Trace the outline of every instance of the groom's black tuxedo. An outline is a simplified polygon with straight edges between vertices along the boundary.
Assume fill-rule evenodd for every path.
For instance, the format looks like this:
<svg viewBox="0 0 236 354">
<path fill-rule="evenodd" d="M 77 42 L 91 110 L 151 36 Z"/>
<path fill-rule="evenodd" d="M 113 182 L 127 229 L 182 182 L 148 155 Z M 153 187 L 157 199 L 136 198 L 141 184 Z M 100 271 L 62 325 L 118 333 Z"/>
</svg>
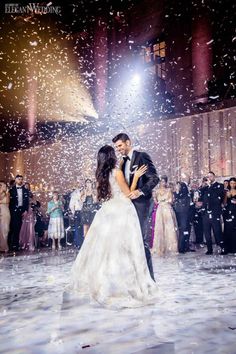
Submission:
<svg viewBox="0 0 236 354">
<path fill-rule="evenodd" d="M 147 153 L 143 152 L 139 152 L 134 150 L 132 156 L 130 164 L 129 185 L 131 186 L 135 170 L 141 166 L 145 164 L 148 168 L 147 172 L 139 178 L 138 183 L 136 189 L 139 189 L 142 193 L 142 195 L 136 199 L 132 200 L 137 212 L 139 219 L 143 238 L 147 262 L 151 276 L 154 280 L 154 278 L 151 255 L 149 247 L 149 236 L 147 230 L 149 211 L 151 201 L 152 193 L 152 189 L 158 184 L 159 180 L 155 167 L 150 157 Z M 128 160 L 125 160 L 122 169 L 125 176 L 125 166 Z"/>
<path fill-rule="evenodd" d="M 140 177 L 138 181 L 137 188 L 138 189 L 142 192 L 143 192 L 143 195 L 138 198 L 139 200 L 144 199 L 150 199 L 152 196 L 152 189 L 158 184 L 159 180 L 155 167 L 150 157 L 147 153 L 143 152 L 139 152 L 134 150 L 133 153 L 130 165 L 130 181 L 129 185 L 131 186 L 133 179 L 135 170 L 144 164 L 148 166 L 148 170 L 147 171 L 144 175 Z"/>
</svg>

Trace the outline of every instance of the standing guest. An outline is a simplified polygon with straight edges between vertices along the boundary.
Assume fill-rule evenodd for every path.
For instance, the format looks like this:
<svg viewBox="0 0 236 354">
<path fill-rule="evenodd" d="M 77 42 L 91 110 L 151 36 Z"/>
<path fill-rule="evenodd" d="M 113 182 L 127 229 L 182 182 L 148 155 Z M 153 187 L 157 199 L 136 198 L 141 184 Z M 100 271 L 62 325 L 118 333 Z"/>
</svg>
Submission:
<svg viewBox="0 0 236 354">
<path fill-rule="evenodd" d="M 208 185 L 202 189 L 202 194 L 203 192 L 202 198 L 203 204 L 202 208 L 203 214 L 203 229 L 206 240 L 207 246 L 207 250 L 206 254 L 209 255 L 213 254 L 212 239 L 211 233 L 212 229 L 215 238 L 216 244 L 221 247 L 221 254 L 225 254 L 222 229 L 221 221 L 222 209 L 222 205 L 224 198 L 224 185 L 221 183 L 217 183 L 214 172 L 210 171 L 208 174 Z"/>
<path fill-rule="evenodd" d="M 46 246 L 45 245 L 47 241 L 45 235 L 46 237 L 45 229 L 46 231 L 46 224 L 44 219 L 45 219 L 43 212 L 41 208 L 41 203 L 38 201 L 37 200 L 34 209 L 36 219 L 35 228 L 35 233 L 37 234 L 38 240 L 38 245 L 42 246 Z"/>
<path fill-rule="evenodd" d="M 224 190 L 227 191 L 230 189 L 230 181 L 227 179 L 225 179 L 223 183 L 224 185 Z"/>
<path fill-rule="evenodd" d="M 24 185 L 24 187 L 30 192 L 28 193 L 32 195 L 30 183 L 29 182 L 25 182 Z"/>
<path fill-rule="evenodd" d="M 35 232 L 35 228 L 36 218 L 35 213 L 36 203 L 37 203 L 33 195 L 30 191 L 30 185 L 29 187 L 29 194 L 30 192 L 29 199 L 29 206 L 28 210 L 24 215 L 22 218 L 22 224 L 19 236 L 19 242 L 20 248 L 25 250 L 34 251 L 36 243 Z"/>
<path fill-rule="evenodd" d="M 15 185 L 9 190 L 10 196 L 10 201 L 9 205 L 11 217 L 10 226 L 9 239 L 8 237 L 9 249 L 16 251 L 19 249 L 19 235 L 22 223 L 22 217 L 26 215 L 29 207 L 29 191 L 23 185 L 23 175 L 17 175 L 15 179 Z"/>
<path fill-rule="evenodd" d="M 202 182 L 200 188 L 203 189 L 203 188 L 208 186 L 208 177 L 203 177 Z"/>
<path fill-rule="evenodd" d="M 190 238 L 189 230 L 189 226 L 190 204 L 190 197 L 186 183 L 178 181 L 176 185 L 176 191 L 174 194 L 174 208 L 176 215 L 179 232 L 179 240 L 178 245 L 179 253 L 184 253 L 189 251 L 189 236 Z"/>
<path fill-rule="evenodd" d="M 61 248 L 60 240 L 64 237 L 64 231 L 63 210 L 63 204 L 61 200 L 59 198 L 59 193 L 55 191 L 53 194 L 52 200 L 48 202 L 47 213 L 50 217 L 48 228 L 48 238 L 52 239 L 52 249 L 54 250 L 56 247 L 56 239 L 57 241 L 57 246 L 59 251 Z"/>
<path fill-rule="evenodd" d="M 15 179 L 10 180 L 7 184 L 8 190 L 10 190 L 15 184 Z"/>
<path fill-rule="evenodd" d="M 152 192 L 152 197 L 153 201 L 151 211 L 151 233 L 150 248 L 154 247 L 153 246 L 155 231 L 156 216 L 156 212 L 158 207 L 158 202 L 156 198 L 156 193 L 154 189 Z"/>
<path fill-rule="evenodd" d="M 8 252 L 9 247 L 8 246 L 8 237 L 10 222 L 9 199 L 10 200 L 8 191 L 7 190 L 7 186 L 5 182 L 1 181 L 0 182 L 0 252 Z"/>
<path fill-rule="evenodd" d="M 69 208 L 74 218 L 74 245 L 79 249 L 81 248 L 83 241 L 83 226 L 81 222 L 81 211 L 83 206 L 82 195 L 82 189 L 83 191 L 82 183 L 82 179 L 78 179 L 77 182 L 77 187 L 71 194 L 71 196 L 69 204 Z"/>
<path fill-rule="evenodd" d="M 63 213 L 64 227 L 66 231 L 66 235 L 68 231 L 69 230 L 71 229 L 71 214 L 69 209 L 69 205 L 71 193 L 71 191 L 70 190 L 61 196 L 61 200 L 63 204 L 64 210 L 63 208 Z M 66 238 L 67 239 L 63 240 L 67 242 L 68 245 L 68 240 L 66 236 Z"/>
<path fill-rule="evenodd" d="M 195 242 L 198 247 L 203 246 L 203 225 L 201 207 L 202 207 L 201 196 L 202 195 L 201 188 L 199 185 L 198 181 L 192 181 L 191 186 L 190 194 L 192 202 L 191 208 L 192 208 L 193 213 L 192 218 L 192 222 L 195 234 L 196 240 L 195 238 Z"/>
<path fill-rule="evenodd" d="M 156 192 L 156 198 L 158 202 L 158 208 L 156 214 L 155 231 L 153 249 L 159 256 L 170 254 L 176 254 L 178 251 L 178 245 L 177 224 L 176 217 L 172 206 L 173 200 L 173 195 L 171 191 L 167 186 L 167 176 L 162 176 L 160 179 L 160 183 L 159 187 Z"/>
<path fill-rule="evenodd" d="M 96 196 L 93 188 L 93 184 L 91 179 L 86 179 L 85 182 L 85 187 L 82 193 L 82 198 L 83 206 L 81 212 L 81 222 L 83 226 L 84 237 L 85 237 L 87 233 L 95 215 L 96 209 Z"/>
<path fill-rule="evenodd" d="M 227 199 L 227 192 L 228 192 L 230 188 L 229 181 L 228 179 L 225 179 L 223 183 L 224 185 L 224 201 L 228 200 Z M 222 211 L 223 223 L 224 227 L 226 223 L 226 213 L 227 215 L 226 207 L 225 203 L 224 203 Z"/>
<path fill-rule="evenodd" d="M 168 186 L 173 194 L 175 191 L 175 184 L 173 182 L 169 182 L 168 185 Z"/>
<path fill-rule="evenodd" d="M 230 178 L 229 183 L 229 189 L 225 197 L 225 203 L 226 207 L 224 231 L 225 251 L 227 253 L 236 253 L 236 178 L 232 177 L 234 178 Z"/>
</svg>

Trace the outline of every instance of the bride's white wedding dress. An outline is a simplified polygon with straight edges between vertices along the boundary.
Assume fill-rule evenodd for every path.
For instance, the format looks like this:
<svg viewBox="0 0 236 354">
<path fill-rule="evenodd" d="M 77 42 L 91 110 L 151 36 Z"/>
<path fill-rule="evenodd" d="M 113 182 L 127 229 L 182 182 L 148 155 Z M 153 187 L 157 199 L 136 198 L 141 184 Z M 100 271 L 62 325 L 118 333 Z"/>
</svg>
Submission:
<svg viewBox="0 0 236 354">
<path fill-rule="evenodd" d="M 130 199 L 123 194 L 115 178 L 117 169 L 114 169 L 110 175 L 110 182 L 112 194 L 111 199 L 103 203 L 101 208 L 97 212 L 79 253 L 73 265 L 72 270 L 71 284 L 72 288 L 82 296 L 88 297 L 106 306 L 123 307 L 132 307 L 141 306 L 154 301 L 157 293 L 157 286 L 150 276 L 146 261 L 144 248 L 139 221 L 135 208 Z"/>
</svg>

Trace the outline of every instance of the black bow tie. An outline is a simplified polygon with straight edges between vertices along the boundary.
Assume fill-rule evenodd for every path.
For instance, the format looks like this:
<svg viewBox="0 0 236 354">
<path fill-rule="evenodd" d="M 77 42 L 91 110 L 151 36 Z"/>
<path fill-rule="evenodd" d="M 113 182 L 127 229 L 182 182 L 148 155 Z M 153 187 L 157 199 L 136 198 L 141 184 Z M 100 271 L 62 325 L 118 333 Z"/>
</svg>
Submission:
<svg viewBox="0 0 236 354">
<path fill-rule="evenodd" d="M 18 189 L 22 189 L 22 187 L 15 187 Z"/>
<path fill-rule="evenodd" d="M 123 159 L 125 163 L 127 160 L 130 160 L 130 157 L 128 156 L 124 156 Z"/>
</svg>

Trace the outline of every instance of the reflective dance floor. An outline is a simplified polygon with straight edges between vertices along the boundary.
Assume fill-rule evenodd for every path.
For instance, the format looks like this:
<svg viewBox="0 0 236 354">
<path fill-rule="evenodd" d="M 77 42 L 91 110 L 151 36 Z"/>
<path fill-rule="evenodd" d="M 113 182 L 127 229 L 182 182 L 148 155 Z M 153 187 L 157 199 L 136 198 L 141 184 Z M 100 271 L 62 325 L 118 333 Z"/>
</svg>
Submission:
<svg viewBox="0 0 236 354">
<path fill-rule="evenodd" d="M 71 264 L 77 255 L 73 249 L 65 248 L 60 252 L 47 250 L 43 252 L 17 256 L 0 258 L 0 353 L 35 353 L 69 353 L 129 354 L 134 353 L 160 354 L 165 353 L 189 354 L 194 353 L 205 354 L 209 353 L 236 354 L 236 257 L 232 255 L 222 256 L 205 256 L 205 249 L 201 249 L 195 253 L 190 253 L 169 258 L 154 259 L 155 276 L 159 287 L 160 299 L 155 305 L 136 309 L 110 310 L 102 308 L 96 305 L 84 305 L 80 299 L 69 297 L 66 287 L 69 281 Z"/>
</svg>

